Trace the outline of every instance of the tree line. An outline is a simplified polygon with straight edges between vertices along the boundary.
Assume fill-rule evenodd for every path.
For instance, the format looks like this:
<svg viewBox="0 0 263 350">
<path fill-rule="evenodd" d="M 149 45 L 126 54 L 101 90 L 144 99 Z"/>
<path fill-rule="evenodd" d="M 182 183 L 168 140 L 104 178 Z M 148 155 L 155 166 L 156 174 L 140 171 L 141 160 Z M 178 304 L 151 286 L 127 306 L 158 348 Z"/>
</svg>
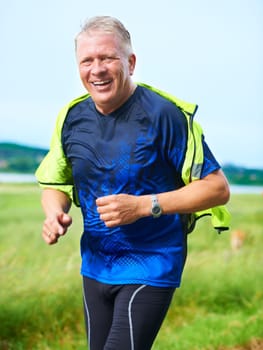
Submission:
<svg viewBox="0 0 263 350">
<path fill-rule="evenodd" d="M 7 143 L 2 142 L 4 143 L 0 143 L 0 172 L 11 173 L 31 174 L 34 173 L 41 161 L 47 153 L 48 149 L 36 147 L 32 147 L 15 143 Z M 230 184 L 251 185 L 256 185 L 263 186 L 263 169 L 254 169 L 242 167 L 231 164 L 226 164 L 228 165 L 223 165 L 223 169 L 228 180 Z"/>
</svg>

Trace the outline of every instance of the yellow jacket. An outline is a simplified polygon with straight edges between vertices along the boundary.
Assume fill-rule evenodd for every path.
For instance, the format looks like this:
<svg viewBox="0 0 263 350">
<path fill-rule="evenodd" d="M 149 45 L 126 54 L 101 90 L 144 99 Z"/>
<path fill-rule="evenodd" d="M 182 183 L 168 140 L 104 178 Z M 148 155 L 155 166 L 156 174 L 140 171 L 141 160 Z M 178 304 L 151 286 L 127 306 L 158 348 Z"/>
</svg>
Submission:
<svg viewBox="0 0 263 350">
<path fill-rule="evenodd" d="M 53 188 L 65 192 L 74 203 L 78 206 L 79 204 L 76 192 L 74 187 L 74 183 L 71 166 L 63 150 L 61 140 L 61 133 L 65 119 L 70 108 L 76 104 L 90 97 L 89 93 L 73 100 L 62 108 L 57 118 L 55 129 L 53 133 L 49 152 L 42 161 L 36 172 L 36 177 L 39 183 L 42 188 Z M 187 119 L 188 131 L 188 138 L 186 154 L 181 176 L 186 185 L 191 182 L 200 179 L 201 172 L 204 158 L 203 156 L 202 137 L 202 128 L 197 122 L 193 120 L 195 113 L 197 109 L 197 105 L 185 102 L 172 95 L 142 83 L 137 84 L 155 92 L 172 102 L 181 110 Z M 218 206 L 209 209 L 187 215 L 187 232 L 190 233 L 194 228 L 197 219 L 206 215 L 210 215 L 213 227 L 219 232 L 229 229 L 230 215 L 225 206 Z"/>
</svg>

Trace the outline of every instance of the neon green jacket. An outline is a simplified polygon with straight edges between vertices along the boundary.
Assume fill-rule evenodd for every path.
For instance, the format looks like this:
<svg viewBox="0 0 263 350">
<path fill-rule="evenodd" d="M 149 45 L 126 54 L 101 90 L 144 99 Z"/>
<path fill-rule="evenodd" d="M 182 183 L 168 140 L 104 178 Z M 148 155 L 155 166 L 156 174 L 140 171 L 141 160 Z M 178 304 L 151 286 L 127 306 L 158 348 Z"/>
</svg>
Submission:
<svg viewBox="0 0 263 350">
<path fill-rule="evenodd" d="M 89 93 L 73 100 L 62 108 L 57 118 L 55 129 L 53 133 L 49 152 L 42 161 L 36 172 L 36 177 L 39 183 L 42 188 L 51 188 L 59 190 L 67 194 L 74 203 L 79 206 L 77 195 L 74 187 L 74 183 L 71 166 L 63 151 L 61 140 L 61 134 L 64 121 L 70 108 L 80 102 L 90 97 Z M 138 84 L 157 93 L 175 104 L 182 111 L 186 118 L 188 126 L 188 141 L 186 154 L 181 176 L 186 185 L 191 182 L 200 179 L 201 172 L 204 158 L 203 156 L 202 137 L 202 128 L 197 122 L 193 120 L 195 113 L 197 109 L 197 105 L 185 102 L 172 95 L 142 83 Z M 203 216 L 210 215 L 213 227 L 219 232 L 229 229 L 230 215 L 225 206 L 218 206 L 210 209 L 190 214 L 187 215 L 187 233 L 191 232 L 195 226 L 196 220 Z"/>
</svg>

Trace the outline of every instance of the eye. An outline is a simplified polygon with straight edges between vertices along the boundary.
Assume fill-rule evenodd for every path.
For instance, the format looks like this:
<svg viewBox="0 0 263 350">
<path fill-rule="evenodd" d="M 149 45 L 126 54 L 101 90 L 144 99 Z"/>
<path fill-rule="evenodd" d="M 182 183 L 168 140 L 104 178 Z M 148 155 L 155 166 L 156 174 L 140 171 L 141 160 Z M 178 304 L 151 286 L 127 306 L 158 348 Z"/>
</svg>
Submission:
<svg viewBox="0 0 263 350">
<path fill-rule="evenodd" d="M 103 57 L 102 60 L 102 62 L 107 63 L 109 63 L 113 60 L 112 57 L 108 56 L 107 57 Z"/>
<path fill-rule="evenodd" d="M 90 58 L 86 58 L 82 60 L 80 64 L 83 66 L 88 66 L 92 64 L 92 59 Z"/>
<path fill-rule="evenodd" d="M 106 56 L 102 58 L 102 62 L 107 63 L 107 64 L 111 63 L 116 60 L 118 59 L 118 57 L 110 56 Z"/>
</svg>

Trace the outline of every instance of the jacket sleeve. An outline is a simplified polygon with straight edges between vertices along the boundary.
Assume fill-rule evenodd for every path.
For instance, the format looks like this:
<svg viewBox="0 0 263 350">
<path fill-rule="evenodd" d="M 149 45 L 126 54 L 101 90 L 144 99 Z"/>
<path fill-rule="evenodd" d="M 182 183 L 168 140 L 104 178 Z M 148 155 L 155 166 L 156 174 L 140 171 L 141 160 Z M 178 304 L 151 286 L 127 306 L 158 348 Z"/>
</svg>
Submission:
<svg viewBox="0 0 263 350">
<path fill-rule="evenodd" d="M 70 199 L 78 206 L 78 202 L 75 195 L 74 185 L 71 166 L 63 151 L 61 139 L 61 133 L 64 121 L 68 111 L 70 105 L 66 105 L 60 112 L 57 118 L 55 128 L 51 139 L 50 150 L 44 158 L 37 169 L 35 175 L 38 182 L 41 188 L 52 188 L 63 192 L 67 194 Z"/>
<path fill-rule="evenodd" d="M 153 91 L 177 105 L 182 111 L 186 118 L 188 126 L 188 135 L 187 148 L 181 176 L 186 185 L 193 181 L 200 179 L 204 160 L 204 156 L 202 138 L 203 132 L 201 126 L 194 120 L 194 116 L 197 110 L 198 106 L 181 100 L 167 93 L 145 84 L 140 83 L 138 84 Z M 193 232 L 197 220 L 202 217 L 207 215 L 211 216 L 212 225 L 216 229 L 218 233 L 229 229 L 231 216 L 228 210 L 225 206 L 219 206 L 198 212 L 189 214 L 183 216 L 186 221 L 186 229 L 187 233 Z"/>
</svg>

